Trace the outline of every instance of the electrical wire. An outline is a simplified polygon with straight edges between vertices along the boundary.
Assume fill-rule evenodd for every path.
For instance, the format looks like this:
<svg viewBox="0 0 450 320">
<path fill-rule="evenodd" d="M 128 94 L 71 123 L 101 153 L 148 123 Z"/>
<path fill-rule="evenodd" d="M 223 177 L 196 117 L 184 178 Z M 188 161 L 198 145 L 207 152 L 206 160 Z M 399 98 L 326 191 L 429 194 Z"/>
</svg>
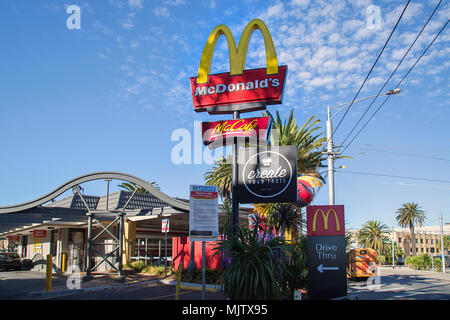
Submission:
<svg viewBox="0 0 450 320">
<path fill-rule="evenodd" d="M 360 92 L 364 86 L 370 75 L 384 51 L 392 36 L 402 18 L 404 13 L 408 6 L 410 2 L 410 0 L 408 0 L 407 4 L 405 6 L 402 11 L 402 12 L 395 25 L 391 32 L 382 49 L 378 55 L 370 70 L 366 76 L 363 82 L 352 101 L 349 106 L 346 110 L 343 116 L 336 127 L 331 134 L 330 137 L 327 142 L 327 144 L 337 130 L 346 116 Z"/>
<path fill-rule="evenodd" d="M 448 24 L 449 20 L 447 20 L 447 21 L 441 29 L 422 53 L 420 56 L 408 71 L 405 75 L 399 82 L 396 87 L 399 87 L 400 85 L 413 69 L 425 54 L 437 38 L 442 32 Z M 370 121 L 386 102 L 391 96 L 389 94 L 386 98 L 378 108 L 372 115 L 365 123 L 361 129 L 360 129 L 352 139 L 345 147 L 342 153 L 347 149 L 356 138 L 367 125 Z"/>
<path fill-rule="evenodd" d="M 369 106 L 368 107 L 348 134 L 340 145 L 345 145 L 345 143 L 350 136 L 370 109 L 380 94 L 389 82 L 400 66 L 420 36 L 441 4 L 442 0 L 440 0 L 440 1 L 437 5 L 420 31 L 410 46 L 389 77 L 373 99 Z"/>
<path fill-rule="evenodd" d="M 347 171 L 335 171 L 335 172 L 351 174 L 367 175 L 374 176 L 387 177 L 396 178 L 409 179 L 426 181 L 435 182 L 446 183 L 450 183 L 450 180 L 442 180 L 425 178 L 417 177 L 401 176 L 395 175 L 391 175 L 374 173 L 360 172 L 355 172 L 349 171 L 345 170 Z"/>
<path fill-rule="evenodd" d="M 367 148 L 361 148 L 361 150 L 368 151 L 380 152 L 385 153 L 400 155 L 404 156 L 415 157 L 419 158 L 437 160 L 450 162 L 450 159 L 441 158 L 435 157 L 425 156 L 407 153 L 398 152 L 383 150 Z"/>
</svg>

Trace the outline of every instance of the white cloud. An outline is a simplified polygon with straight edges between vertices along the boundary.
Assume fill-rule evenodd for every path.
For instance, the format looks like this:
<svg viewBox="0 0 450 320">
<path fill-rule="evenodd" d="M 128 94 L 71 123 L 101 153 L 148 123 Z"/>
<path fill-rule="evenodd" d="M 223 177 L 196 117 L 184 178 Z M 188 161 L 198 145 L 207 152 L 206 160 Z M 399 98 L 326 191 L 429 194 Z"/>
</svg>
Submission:
<svg viewBox="0 0 450 320">
<path fill-rule="evenodd" d="M 128 4 L 130 8 L 137 9 L 142 9 L 144 7 L 143 4 L 143 0 L 128 0 Z"/>
<path fill-rule="evenodd" d="M 156 7 L 153 11 L 153 13 L 157 16 L 167 18 L 171 15 L 170 14 L 169 9 L 166 7 Z"/>
</svg>

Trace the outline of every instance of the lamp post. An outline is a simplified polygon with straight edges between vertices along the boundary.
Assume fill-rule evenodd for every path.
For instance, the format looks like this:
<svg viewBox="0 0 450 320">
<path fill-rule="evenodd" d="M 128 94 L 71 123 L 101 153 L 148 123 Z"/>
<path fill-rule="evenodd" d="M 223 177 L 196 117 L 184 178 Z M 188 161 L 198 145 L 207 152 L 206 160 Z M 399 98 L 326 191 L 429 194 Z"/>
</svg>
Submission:
<svg viewBox="0 0 450 320">
<path fill-rule="evenodd" d="M 333 107 L 327 106 L 327 121 L 326 125 L 327 131 L 327 152 L 323 153 L 327 155 L 328 165 L 329 194 L 329 205 L 335 205 L 334 178 L 334 157 L 340 153 L 338 152 L 334 152 L 333 140 L 332 123 L 332 119 L 341 111 L 353 104 L 367 99 L 373 98 L 384 95 L 397 95 L 402 91 L 397 88 L 396 89 L 390 90 L 384 93 L 363 98 L 350 102 L 342 104 Z M 342 107 L 332 115 L 330 110 Z"/>
</svg>

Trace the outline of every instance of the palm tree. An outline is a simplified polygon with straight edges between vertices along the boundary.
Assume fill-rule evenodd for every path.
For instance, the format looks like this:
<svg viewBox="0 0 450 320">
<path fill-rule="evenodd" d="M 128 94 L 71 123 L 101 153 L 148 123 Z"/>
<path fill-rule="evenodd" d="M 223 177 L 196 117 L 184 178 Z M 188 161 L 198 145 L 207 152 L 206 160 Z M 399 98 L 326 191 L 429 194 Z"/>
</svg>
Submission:
<svg viewBox="0 0 450 320">
<path fill-rule="evenodd" d="M 297 175 L 310 175 L 319 178 L 323 181 L 323 179 L 318 172 L 318 168 L 322 166 L 321 162 L 325 159 L 320 150 L 326 141 L 325 137 L 320 138 L 322 133 L 316 135 L 313 133 L 322 127 L 316 125 L 321 121 L 312 116 L 299 128 L 296 120 L 293 114 L 293 110 L 291 110 L 289 116 L 283 122 L 277 110 L 275 118 L 268 110 L 267 114 L 271 119 L 271 127 L 268 131 L 267 141 L 269 146 L 281 146 L 292 145 L 297 146 Z M 285 236 L 285 231 L 293 232 L 293 236 L 301 226 L 302 217 L 300 207 L 290 204 L 259 204 L 254 207 L 261 215 L 267 215 L 269 222 L 275 227 L 277 231 L 280 230 L 283 237 Z"/>
<path fill-rule="evenodd" d="M 412 245 L 412 255 L 416 255 L 416 240 L 414 230 L 416 226 L 420 228 L 423 224 L 425 219 L 425 213 L 417 203 L 409 202 L 403 204 L 396 212 L 397 214 L 396 219 L 399 225 L 403 228 L 409 228 L 411 237 Z"/>
<path fill-rule="evenodd" d="M 215 162 L 214 166 L 210 170 L 205 173 L 204 178 L 206 182 L 206 185 L 213 185 L 218 187 L 221 198 L 225 200 L 231 200 L 232 176 L 232 163 L 231 158 L 229 155 L 227 158 L 223 157 Z"/>
<path fill-rule="evenodd" d="M 278 146 L 295 145 L 299 149 L 297 154 L 298 164 L 298 175 L 309 175 L 317 177 L 323 181 L 323 179 L 318 173 L 318 168 L 323 166 L 321 163 L 325 158 L 321 151 L 322 147 L 326 141 L 325 137 L 320 137 L 323 133 L 315 134 L 321 127 L 317 124 L 321 121 L 312 115 L 300 128 L 293 114 L 293 110 L 291 110 L 289 116 L 283 121 L 278 111 L 274 117 L 270 112 L 266 112 L 271 119 L 271 124 L 267 134 L 267 146 Z M 281 228 L 282 225 L 284 230 L 297 230 L 300 219 L 291 219 L 296 214 L 301 214 L 300 209 L 290 204 L 258 204 L 254 207 L 259 214 L 266 217 Z M 205 173 L 204 178 L 207 185 L 216 185 L 219 189 L 219 193 L 224 200 L 231 200 L 232 174 L 232 165 L 231 156 L 217 160 L 211 169 Z M 273 214 L 282 219 L 275 222 L 277 218 L 269 218 Z M 287 213 L 284 215 L 279 213 L 281 212 Z M 289 216 L 288 221 L 284 218 Z"/>
<path fill-rule="evenodd" d="M 316 125 L 321 121 L 312 116 L 299 128 L 293 115 L 293 110 L 291 110 L 288 118 L 283 122 L 278 111 L 277 110 L 275 118 L 270 112 L 266 112 L 271 119 L 271 127 L 268 131 L 268 138 L 267 136 L 268 145 L 280 145 L 278 146 L 295 145 L 298 149 L 297 153 L 298 171 L 298 175 L 311 175 L 319 178 L 323 180 L 318 173 L 318 168 L 324 166 L 320 163 L 325 160 L 325 156 L 321 153 L 321 149 L 326 141 L 325 137 L 319 138 L 324 133 L 314 134 L 316 131 L 321 129 L 321 127 Z"/>
<path fill-rule="evenodd" d="M 294 204 L 288 203 L 277 203 L 269 207 L 268 216 L 268 224 L 274 227 L 276 232 L 280 232 L 282 239 L 286 239 L 286 234 L 288 231 L 291 235 L 291 238 L 295 238 L 298 236 L 298 232 L 302 225 L 302 217 L 301 208 Z"/>
<path fill-rule="evenodd" d="M 136 193 L 146 194 L 150 194 L 150 192 L 144 188 L 140 187 L 133 183 L 124 182 L 117 186 L 131 192 L 133 192 L 137 189 Z M 150 184 L 152 185 L 159 190 L 161 190 L 160 189 L 159 185 L 155 182 L 151 182 Z"/>
<path fill-rule="evenodd" d="M 383 251 L 385 246 L 383 241 L 388 237 L 388 227 L 380 221 L 371 220 L 367 221 L 359 231 L 357 235 L 357 238 L 361 245 L 366 248 L 370 248 L 376 250 L 379 255 Z"/>
</svg>

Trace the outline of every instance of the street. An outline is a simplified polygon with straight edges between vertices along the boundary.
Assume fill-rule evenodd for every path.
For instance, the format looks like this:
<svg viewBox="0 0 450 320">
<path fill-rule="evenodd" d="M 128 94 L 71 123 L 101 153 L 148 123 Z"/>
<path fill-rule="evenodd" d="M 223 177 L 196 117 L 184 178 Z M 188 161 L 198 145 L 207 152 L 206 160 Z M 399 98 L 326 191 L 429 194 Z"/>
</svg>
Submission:
<svg viewBox="0 0 450 320">
<path fill-rule="evenodd" d="M 397 267 L 393 269 L 390 267 L 379 267 L 379 278 L 371 278 L 367 281 L 356 282 L 354 281 L 349 281 L 348 286 L 348 292 L 349 296 L 356 296 L 360 300 L 450 300 L 450 273 L 443 274 L 436 272 L 431 272 L 412 270 L 406 267 Z"/>
<path fill-rule="evenodd" d="M 19 271 L 0 271 L 0 300 L 14 299 L 30 299 L 26 296 L 31 292 L 43 291 L 45 288 L 45 273 L 25 270 Z M 53 275 L 52 282 L 53 287 L 66 285 L 67 277 L 58 275 Z"/>
<path fill-rule="evenodd" d="M 443 274 L 437 272 L 412 270 L 406 267 L 396 267 L 393 271 L 392 267 L 379 267 L 379 278 L 375 277 L 371 278 L 367 281 L 348 281 L 348 298 L 356 298 L 360 300 L 450 300 L 450 273 Z M 109 289 L 105 290 L 61 296 L 43 297 L 29 297 L 28 293 L 43 291 L 45 287 L 45 274 L 31 271 L 1 271 L 0 276 L 0 300 L 37 300 L 41 299 L 56 300 L 175 300 L 175 286 L 167 285 L 160 283 L 149 283 L 143 287 Z M 201 300 L 201 291 L 189 289 L 180 289 L 179 300 Z M 66 286 L 66 276 L 53 275 L 53 287 L 61 287 Z M 223 293 L 206 292 L 206 300 L 225 300 Z"/>
</svg>

